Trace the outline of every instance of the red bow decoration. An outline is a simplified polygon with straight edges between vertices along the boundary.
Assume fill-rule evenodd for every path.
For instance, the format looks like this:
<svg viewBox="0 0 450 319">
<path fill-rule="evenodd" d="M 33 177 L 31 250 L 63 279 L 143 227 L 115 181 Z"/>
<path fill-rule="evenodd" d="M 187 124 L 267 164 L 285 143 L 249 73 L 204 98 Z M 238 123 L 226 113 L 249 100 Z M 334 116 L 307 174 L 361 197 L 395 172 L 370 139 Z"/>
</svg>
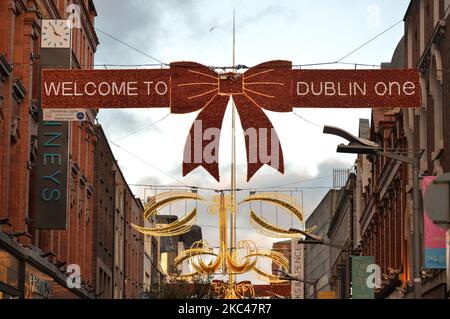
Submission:
<svg viewBox="0 0 450 319">
<path fill-rule="evenodd" d="M 192 62 L 177 62 L 171 64 L 171 112 L 178 114 L 188 113 L 201 110 L 192 126 L 184 148 L 183 177 L 201 165 L 218 181 L 220 180 L 218 160 L 218 143 L 212 160 L 204 158 L 203 154 L 212 138 L 207 130 L 211 128 L 221 128 L 226 109 L 230 96 L 233 98 L 244 130 L 247 155 L 247 182 L 266 163 L 284 174 L 284 163 L 282 150 L 278 137 L 272 124 L 262 109 L 278 112 L 292 112 L 292 78 L 291 74 L 292 64 L 288 61 L 270 61 L 258 65 L 241 74 L 235 73 L 219 74 L 204 65 Z M 266 160 L 261 159 L 260 147 L 265 147 Z M 219 144 L 220 135 L 215 139 Z M 279 152 L 273 156 L 274 150 Z"/>
</svg>

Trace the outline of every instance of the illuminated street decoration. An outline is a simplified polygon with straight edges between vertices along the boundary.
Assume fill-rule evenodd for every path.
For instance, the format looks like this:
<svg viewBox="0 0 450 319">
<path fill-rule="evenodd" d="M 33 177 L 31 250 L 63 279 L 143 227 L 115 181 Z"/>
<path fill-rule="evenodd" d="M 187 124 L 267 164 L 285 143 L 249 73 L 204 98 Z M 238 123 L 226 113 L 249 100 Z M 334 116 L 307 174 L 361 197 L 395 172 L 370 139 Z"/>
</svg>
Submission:
<svg viewBox="0 0 450 319">
<path fill-rule="evenodd" d="M 277 133 L 264 110 L 279 112 L 292 112 L 294 107 L 341 107 L 346 108 L 421 107 L 421 90 L 418 70 L 385 69 L 376 70 L 293 70 L 290 61 L 270 61 L 255 66 L 240 74 L 234 66 L 231 72 L 216 73 L 215 69 L 193 62 L 175 62 L 166 69 L 120 70 L 42 70 L 42 109 L 116 108 L 153 107 L 170 108 L 171 113 L 182 114 L 200 111 L 192 126 L 184 148 L 183 177 L 198 167 L 204 167 L 218 182 L 220 178 L 218 161 L 220 131 L 227 105 L 232 98 L 232 142 L 231 196 L 227 197 L 222 193 L 214 198 L 207 212 L 218 215 L 220 244 L 217 252 L 204 240 L 195 244 L 175 258 L 176 267 L 189 260 L 193 268 L 192 273 L 182 274 L 181 278 L 188 279 L 197 274 L 204 275 L 228 275 L 228 282 L 215 281 L 212 286 L 218 295 L 224 298 L 235 298 L 254 297 L 254 290 L 249 282 L 235 282 L 235 275 L 252 271 L 272 282 L 282 282 L 282 278 L 264 271 L 258 265 L 259 259 L 267 258 L 284 270 L 289 268 L 289 261 L 280 253 L 258 249 L 252 241 L 245 240 L 236 243 L 236 182 L 235 111 L 237 111 L 244 131 L 247 156 L 247 180 L 248 182 L 265 163 L 284 174 L 284 159 Z M 133 225 L 135 229 L 144 234 L 155 236 L 172 236 L 188 232 L 197 218 L 197 208 L 183 218 L 167 225 L 157 225 L 154 229 Z M 251 196 L 240 203 L 263 201 L 282 208 L 297 219 L 303 228 L 304 218 L 301 207 L 292 198 L 278 194 L 265 193 Z M 146 204 L 144 216 L 145 220 L 156 214 L 158 210 L 179 200 L 205 201 L 195 193 L 179 192 L 157 195 Z M 303 238 L 299 231 L 280 228 L 250 211 L 251 224 L 261 233 L 274 237 Z M 229 246 L 227 235 L 227 213 L 231 214 L 231 237 Z M 302 232 L 311 233 L 315 228 L 301 229 Z M 240 256 L 237 251 L 245 251 Z"/>
<path fill-rule="evenodd" d="M 259 64 L 242 73 L 234 72 L 218 73 L 206 66 L 192 62 L 175 62 L 165 69 L 115 70 L 42 70 L 42 105 L 43 109 L 56 108 L 135 108 L 139 107 L 158 108 L 169 108 L 172 114 L 185 114 L 201 110 L 192 126 L 184 148 L 183 177 L 198 167 L 203 167 L 218 181 L 220 180 L 218 156 L 220 134 L 208 135 L 210 129 L 220 130 L 227 105 L 231 97 L 235 105 L 246 137 L 247 167 L 247 182 L 265 163 L 284 174 L 284 159 L 278 136 L 271 122 L 263 110 L 278 112 L 292 112 L 294 107 L 341 108 L 421 107 L 421 91 L 418 70 L 387 69 L 377 70 L 294 70 L 290 61 L 275 60 Z M 212 158 L 205 158 L 208 148 L 213 150 Z"/>
<path fill-rule="evenodd" d="M 168 224 L 158 224 L 156 228 L 151 228 L 141 227 L 134 224 L 130 224 L 133 228 L 147 236 L 155 236 L 166 237 L 179 235 L 190 231 L 196 220 L 197 214 L 197 209 L 195 208 L 183 218 Z M 194 193 L 186 192 L 164 192 L 166 193 L 161 193 L 154 196 L 148 201 L 144 207 L 144 219 L 146 220 L 151 217 L 158 214 L 158 209 L 161 209 L 179 200 L 188 200 L 205 201 L 202 197 Z"/>
<path fill-rule="evenodd" d="M 191 273 L 185 273 L 175 276 L 181 279 L 190 280 L 196 275 L 222 275 L 226 276 L 242 274 L 253 271 L 261 278 L 273 283 L 282 283 L 287 282 L 278 276 L 264 270 L 258 266 L 258 261 L 263 258 L 268 258 L 281 269 L 287 271 L 289 267 L 289 262 L 283 254 L 270 250 L 259 249 L 253 241 L 245 240 L 237 242 L 235 249 L 231 249 L 227 235 L 227 214 L 233 212 L 237 209 L 230 196 L 226 196 L 222 193 L 213 197 L 208 208 L 208 213 L 212 215 L 218 215 L 219 233 L 219 250 L 215 251 L 205 239 L 195 243 L 188 249 L 183 251 L 176 257 L 174 265 L 176 269 L 185 262 L 189 262 L 193 269 Z M 158 210 L 177 201 L 189 199 L 203 201 L 205 200 L 195 193 L 183 192 L 167 192 L 152 196 L 145 206 L 144 217 L 148 218 L 159 213 Z M 304 220 L 302 208 L 294 198 L 285 195 L 273 193 L 262 193 L 264 194 L 253 195 L 243 200 L 239 205 L 253 201 L 266 201 L 283 208 L 290 214 L 297 217 L 302 225 Z M 196 210 L 195 208 L 189 215 L 168 225 L 159 225 L 155 228 L 145 228 L 132 224 L 133 228 L 146 235 L 157 236 L 171 236 L 180 234 L 190 231 Z M 248 281 L 239 283 L 232 281 L 214 281 L 212 285 L 216 293 L 224 298 L 242 298 L 246 296 L 254 297 L 254 289 Z M 261 228 L 275 237 L 281 236 L 293 238 L 302 238 L 303 236 L 297 232 L 291 232 L 269 225 L 262 225 Z M 254 220 L 259 220 L 252 210 L 251 215 Z M 305 231 L 310 232 L 315 229 L 311 228 Z"/>
<path fill-rule="evenodd" d="M 195 145 L 192 141 L 201 142 L 203 151 L 210 144 L 209 140 L 196 137 L 196 123 L 202 123 L 200 136 L 204 136 L 205 132 L 210 128 L 221 128 L 224 115 L 231 96 L 239 115 L 243 131 L 248 136 L 245 140 L 247 155 L 247 181 L 251 179 L 254 175 L 265 163 L 284 174 L 284 166 L 283 155 L 277 134 L 271 122 L 265 114 L 262 109 L 278 112 L 292 112 L 291 91 L 292 82 L 290 76 L 286 76 L 286 70 L 291 70 L 291 63 L 287 61 L 271 61 L 256 66 L 243 73 L 227 73 L 219 74 L 205 66 L 197 63 L 187 62 L 171 63 L 171 92 L 171 113 L 189 113 L 194 111 L 201 110 L 191 128 L 184 151 L 183 176 L 200 166 L 204 167 L 216 180 L 220 180 L 219 173 L 218 152 L 216 152 L 216 160 L 211 163 L 195 161 Z M 261 144 L 266 145 L 267 154 L 277 154 L 269 157 L 264 163 L 261 154 L 255 150 L 251 150 L 252 146 L 257 146 Z M 265 141 L 260 133 L 263 129 L 266 133 Z"/>
<path fill-rule="evenodd" d="M 297 218 L 302 225 L 304 222 L 304 218 L 301 206 L 293 197 L 278 193 L 262 193 L 252 195 L 242 201 L 240 204 L 255 201 L 259 201 L 268 202 L 282 208 L 287 212 Z M 304 236 L 299 230 L 288 230 L 280 228 L 262 217 L 258 217 L 256 213 L 251 209 L 250 216 L 251 224 L 261 233 L 269 237 L 282 238 L 303 238 Z M 317 228 L 314 226 L 303 231 L 305 233 L 310 233 L 312 232 Z"/>
<path fill-rule="evenodd" d="M 274 225 L 262 217 L 258 217 L 254 211 L 250 211 L 251 224 L 255 227 L 259 233 L 263 234 L 269 237 L 280 238 L 303 238 L 304 236 L 297 230 L 288 230 L 280 228 Z M 317 228 L 314 226 L 303 231 L 306 233 L 311 233 Z"/>
<path fill-rule="evenodd" d="M 250 281 L 245 281 L 235 284 L 231 284 L 218 280 L 213 280 L 211 285 L 215 292 L 218 297 L 222 299 L 243 299 L 247 297 L 250 298 L 255 298 L 255 291 L 253 286 L 252 286 Z"/>
</svg>

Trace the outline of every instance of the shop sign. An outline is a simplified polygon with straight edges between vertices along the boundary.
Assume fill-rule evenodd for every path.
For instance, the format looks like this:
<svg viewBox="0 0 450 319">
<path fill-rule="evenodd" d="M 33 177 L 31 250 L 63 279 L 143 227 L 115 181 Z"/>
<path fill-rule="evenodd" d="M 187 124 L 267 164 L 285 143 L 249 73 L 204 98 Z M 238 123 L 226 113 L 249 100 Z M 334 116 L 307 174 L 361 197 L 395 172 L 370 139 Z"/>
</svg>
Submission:
<svg viewBox="0 0 450 319">
<path fill-rule="evenodd" d="M 36 275 L 32 274 L 30 274 L 29 279 L 29 288 L 31 293 L 34 293 L 46 299 L 50 297 L 52 289 L 52 283 L 45 280 L 43 280 Z"/>
</svg>

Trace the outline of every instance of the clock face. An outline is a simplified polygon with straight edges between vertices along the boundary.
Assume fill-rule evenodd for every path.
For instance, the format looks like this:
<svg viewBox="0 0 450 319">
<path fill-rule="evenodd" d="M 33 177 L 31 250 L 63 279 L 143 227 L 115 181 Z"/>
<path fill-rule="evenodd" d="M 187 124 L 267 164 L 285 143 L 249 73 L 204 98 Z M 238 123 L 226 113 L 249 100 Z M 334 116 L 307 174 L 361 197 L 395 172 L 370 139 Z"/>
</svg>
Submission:
<svg viewBox="0 0 450 319">
<path fill-rule="evenodd" d="M 70 48 L 70 34 L 71 34 L 69 26 L 68 20 L 42 20 L 41 47 L 46 48 Z"/>
</svg>

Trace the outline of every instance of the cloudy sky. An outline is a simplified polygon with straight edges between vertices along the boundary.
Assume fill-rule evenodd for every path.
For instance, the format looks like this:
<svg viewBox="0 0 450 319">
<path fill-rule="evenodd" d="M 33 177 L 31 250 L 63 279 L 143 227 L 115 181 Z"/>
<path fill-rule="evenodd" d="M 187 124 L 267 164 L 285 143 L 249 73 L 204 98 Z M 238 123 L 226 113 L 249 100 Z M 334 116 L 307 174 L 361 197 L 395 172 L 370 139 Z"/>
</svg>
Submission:
<svg viewBox="0 0 450 319">
<path fill-rule="evenodd" d="M 227 66 L 232 65 L 232 14 L 236 10 L 236 63 L 250 66 L 270 60 L 289 60 L 296 64 L 305 64 L 336 61 L 403 18 L 409 0 L 320 0 L 316 1 L 296 0 L 273 1 L 267 0 L 228 1 L 210 0 L 129 0 L 94 0 L 97 10 L 96 27 L 146 53 L 142 54 L 98 32 L 100 43 L 95 58 L 96 68 L 105 68 L 100 65 L 134 65 L 129 67 L 156 63 L 149 56 L 166 63 L 177 61 L 195 61 L 206 65 Z M 185 140 L 196 114 L 172 115 L 165 109 L 134 109 L 130 110 L 102 110 L 98 117 L 109 140 L 120 146 L 111 146 L 129 184 L 190 185 L 217 188 L 229 188 L 231 117 L 229 109 L 225 116 L 221 137 L 220 156 L 221 184 L 217 182 L 200 167 L 183 179 L 181 168 Z M 260 170 L 250 183 L 245 182 L 245 150 L 242 132 L 238 131 L 237 149 L 238 165 L 238 187 L 246 189 L 284 185 L 290 189 L 286 191 L 303 203 L 305 214 L 310 214 L 332 184 L 333 168 L 350 168 L 356 160 L 354 156 L 335 153 L 336 145 L 343 142 L 340 138 L 322 134 L 321 125 L 335 125 L 357 135 L 359 118 L 370 118 L 370 109 L 295 109 L 296 113 L 314 124 L 309 123 L 294 114 L 266 112 L 277 131 L 283 148 L 286 169 L 283 176 L 268 166 Z M 403 33 L 403 23 L 401 23 L 342 61 L 354 63 L 376 65 L 390 60 L 394 50 Z M 270 248 L 275 239 L 264 237 L 256 233 L 249 223 L 249 205 L 240 208 L 238 219 L 238 240 L 251 239 L 263 248 Z M 202 227 L 204 236 L 213 246 L 218 244 L 217 216 L 209 216 L 202 208 L 197 222 Z M 280 210 L 264 206 L 262 214 L 270 220 L 286 227 L 298 227 L 298 223 Z M 142 198 L 156 192 L 151 187 L 133 186 L 134 193 Z M 170 209 L 172 213 L 184 214 L 184 203 Z M 334 64 L 327 68 L 354 68 L 354 65 Z M 248 190 L 238 193 L 238 200 L 248 196 Z M 203 192 L 208 199 L 213 193 Z M 123 68 L 123 66 L 107 66 L 107 68 Z M 163 118 L 156 126 L 149 125 Z M 191 208 L 193 204 L 188 202 L 187 207 Z"/>
</svg>

